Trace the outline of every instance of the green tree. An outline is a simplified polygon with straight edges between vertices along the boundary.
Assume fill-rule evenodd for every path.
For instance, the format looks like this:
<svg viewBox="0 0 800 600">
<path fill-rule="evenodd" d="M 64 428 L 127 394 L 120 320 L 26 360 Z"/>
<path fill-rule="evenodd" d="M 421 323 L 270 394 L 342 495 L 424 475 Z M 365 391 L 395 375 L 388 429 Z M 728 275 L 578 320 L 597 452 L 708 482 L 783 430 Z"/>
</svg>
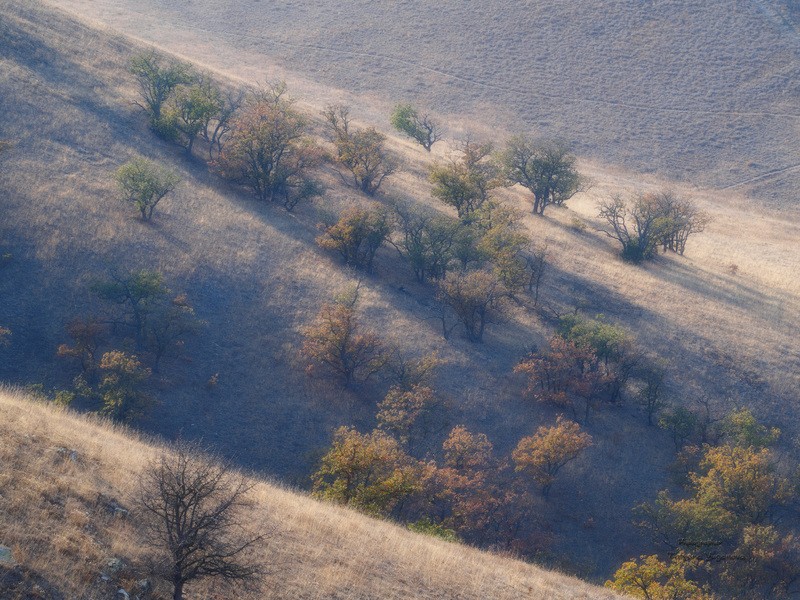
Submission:
<svg viewBox="0 0 800 600">
<path fill-rule="evenodd" d="M 489 158 L 492 152 L 492 144 L 478 144 L 468 140 L 459 147 L 460 158 L 451 160 L 444 164 L 435 164 L 430 168 L 429 179 L 433 185 L 432 196 L 457 210 L 459 218 L 469 221 L 474 213 L 489 200 L 491 190 L 500 185 L 498 168 Z"/>
<path fill-rule="evenodd" d="M 207 136 L 207 130 L 212 119 L 216 117 L 224 106 L 223 96 L 220 90 L 206 74 L 192 84 L 178 86 L 173 94 L 168 118 L 185 138 L 185 145 L 187 153 L 191 155 L 194 142 L 199 135 Z"/>
<path fill-rule="evenodd" d="M 580 347 L 591 348 L 600 363 L 607 399 L 612 402 L 619 400 L 638 362 L 638 358 L 633 351 L 633 344 L 631 336 L 623 327 L 609 323 L 599 314 L 593 320 L 576 314 L 562 316 L 559 321 L 558 332 L 565 339 L 573 342 Z"/>
<path fill-rule="evenodd" d="M 244 104 L 246 96 L 245 90 L 241 88 L 227 89 L 222 93 L 220 107 L 218 111 L 212 116 L 203 133 L 209 144 L 209 160 L 213 160 L 214 152 L 221 153 L 224 141 L 226 140 L 231 131 L 231 123 L 234 117 Z"/>
<path fill-rule="evenodd" d="M 115 178 L 121 195 L 124 201 L 134 204 L 141 214 L 142 220 L 150 220 L 157 204 L 166 196 L 175 190 L 181 180 L 175 172 L 160 166 L 146 159 L 137 158 L 121 166 L 115 173 Z"/>
<path fill-rule="evenodd" d="M 352 130 L 348 107 L 340 106 L 330 106 L 322 113 L 331 132 L 336 152 L 336 161 L 351 173 L 353 186 L 370 196 L 377 192 L 384 180 L 397 170 L 397 162 L 385 148 L 386 137 L 373 128 Z"/>
<path fill-rule="evenodd" d="M 669 250 L 683 256 L 688 238 L 691 234 L 703 232 L 711 219 L 708 214 L 698 209 L 691 200 L 679 197 L 671 191 L 664 191 L 655 195 L 661 212 L 667 220 L 669 225 L 666 232 L 659 242 L 664 252 Z"/>
<path fill-rule="evenodd" d="M 115 312 L 112 316 L 111 324 L 132 331 L 138 350 L 151 352 L 153 358 L 153 369 L 158 371 L 161 359 L 171 352 L 177 352 L 183 347 L 184 337 L 196 331 L 199 324 L 185 295 L 173 296 L 173 292 L 167 287 L 161 273 L 148 270 L 141 270 L 122 274 L 113 273 L 110 279 L 96 282 L 92 287 L 92 291 L 100 298 L 119 307 L 119 312 Z"/>
<path fill-rule="evenodd" d="M 374 431 L 369 434 L 362 434 L 353 428 L 341 427 L 334 434 L 332 446 L 322 459 L 319 469 L 312 475 L 313 493 L 316 497 L 341 503 L 374 515 L 388 515 L 405 499 L 418 491 L 420 486 L 419 467 L 400 447 L 396 440 L 380 431 Z"/>
<path fill-rule="evenodd" d="M 147 111 L 154 126 L 158 125 L 162 117 L 162 108 L 176 87 L 183 84 L 190 84 L 194 81 L 196 76 L 191 66 L 185 63 L 177 62 L 171 62 L 165 65 L 163 59 L 153 49 L 130 59 L 129 69 L 136 79 L 138 84 L 142 103 L 136 103 L 142 108 Z"/>
<path fill-rule="evenodd" d="M 321 189 L 309 176 L 309 171 L 319 163 L 320 153 L 306 134 L 307 123 L 304 117 L 294 109 L 293 101 L 285 96 L 285 84 L 279 83 L 260 93 L 231 121 L 229 134 L 215 165 L 216 169 L 224 178 L 250 188 L 258 199 L 264 201 L 280 200 L 287 209 L 291 210 L 299 201 L 319 194 Z"/>
<path fill-rule="evenodd" d="M 460 227 L 458 223 L 449 218 L 398 205 L 395 209 L 398 226 L 396 233 L 389 241 L 407 261 L 418 281 L 423 282 L 430 280 L 438 281 L 444 278 L 455 258 L 454 251 Z"/>
<path fill-rule="evenodd" d="M 101 377 L 99 391 L 103 407 L 102 412 L 117 420 L 130 420 L 141 415 L 151 401 L 148 395 L 143 392 L 142 387 L 150 377 L 151 373 L 150 369 L 143 366 L 136 356 L 115 350 L 107 352 L 102 356 L 99 366 Z"/>
<path fill-rule="evenodd" d="M 674 442 L 676 451 L 680 449 L 697 431 L 699 419 L 697 414 L 683 407 L 679 406 L 667 411 L 659 418 L 658 425 L 663 429 L 669 432 Z"/>
<path fill-rule="evenodd" d="M 644 409 L 647 416 L 647 424 L 650 426 L 654 425 L 653 419 L 667 404 L 664 398 L 664 386 L 665 372 L 662 366 L 658 365 L 652 365 L 644 369 L 641 375 L 643 385 L 636 396 L 637 403 Z"/>
<path fill-rule="evenodd" d="M 394 109 L 391 115 L 391 124 L 398 131 L 417 141 L 426 151 L 430 152 L 433 144 L 441 139 L 441 132 L 437 123 L 427 114 L 420 115 L 418 111 L 410 104 L 398 104 Z"/>
<path fill-rule="evenodd" d="M 483 233 L 477 245 L 477 250 L 492 263 L 495 275 L 511 294 L 524 290 L 530 282 L 529 263 L 526 256 L 526 250 L 531 246 L 531 241 L 528 235 L 521 230 L 518 224 L 518 216 L 514 211 L 501 207 L 492 210 L 490 217 L 485 223 Z"/>
<path fill-rule="evenodd" d="M 533 213 L 542 215 L 546 207 L 552 205 L 561 206 L 574 195 L 585 188 L 585 182 L 576 169 L 576 157 L 570 153 L 565 145 L 553 141 L 537 142 L 521 136 L 510 138 L 505 148 L 498 157 L 507 185 L 520 184 L 534 194 Z"/>
<path fill-rule="evenodd" d="M 781 430 L 775 427 L 769 428 L 759 422 L 748 408 L 742 408 L 733 411 L 724 418 L 721 427 L 723 435 L 731 445 L 742 447 L 765 448 L 775 443 L 781 435 Z"/>
</svg>

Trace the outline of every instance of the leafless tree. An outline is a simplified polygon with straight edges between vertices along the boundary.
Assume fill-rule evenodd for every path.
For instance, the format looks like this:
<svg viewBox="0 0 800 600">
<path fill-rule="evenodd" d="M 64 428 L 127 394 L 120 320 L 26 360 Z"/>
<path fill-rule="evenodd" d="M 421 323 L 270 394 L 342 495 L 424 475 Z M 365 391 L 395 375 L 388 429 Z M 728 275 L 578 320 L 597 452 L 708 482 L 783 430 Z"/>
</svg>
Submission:
<svg viewBox="0 0 800 600">
<path fill-rule="evenodd" d="M 182 600 L 185 584 L 211 576 L 233 581 L 252 581 L 263 569 L 247 556 L 247 551 L 262 539 L 263 535 L 253 536 L 245 530 L 241 510 L 248 505 L 247 496 L 254 485 L 228 465 L 204 454 L 197 444 L 180 443 L 171 451 L 166 451 L 156 460 L 150 464 L 142 476 L 139 503 L 145 515 L 150 542 L 163 558 L 164 575 L 173 586 L 173 600 Z"/>
</svg>

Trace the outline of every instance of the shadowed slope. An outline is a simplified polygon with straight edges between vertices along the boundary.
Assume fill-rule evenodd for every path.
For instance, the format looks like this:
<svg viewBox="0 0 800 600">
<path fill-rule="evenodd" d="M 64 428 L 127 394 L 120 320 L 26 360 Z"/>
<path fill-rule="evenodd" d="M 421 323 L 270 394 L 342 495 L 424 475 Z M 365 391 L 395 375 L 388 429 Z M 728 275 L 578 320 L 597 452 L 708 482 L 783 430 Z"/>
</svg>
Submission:
<svg viewBox="0 0 800 600">
<path fill-rule="evenodd" d="M 150 574 L 144 566 L 148 542 L 142 538 L 133 501 L 140 471 L 164 447 L 103 422 L 33 402 L 13 391 L 0 390 L 0 458 L 3 493 L 0 497 L 0 528 L 3 544 L 11 547 L 17 562 L 37 572 L 68 598 L 96 598 L 104 586 L 98 578 L 112 558 L 122 559 L 124 567 L 114 580 L 115 587 L 131 588 L 134 581 Z M 235 592 L 235 598 L 363 598 L 402 599 L 413 598 L 508 599 L 525 597 L 559 599 L 617 598 L 614 594 L 574 579 L 521 562 L 407 532 L 401 528 L 317 501 L 258 480 L 251 496 L 256 501 L 246 518 L 253 532 L 266 534 L 264 542 L 254 552 L 269 572 L 255 590 Z M 223 592 L 212 583 L 187 587 L 193 598 Z M 112 505 L 131 511 L 127 518 L 113 517 Z"/>
</svg>

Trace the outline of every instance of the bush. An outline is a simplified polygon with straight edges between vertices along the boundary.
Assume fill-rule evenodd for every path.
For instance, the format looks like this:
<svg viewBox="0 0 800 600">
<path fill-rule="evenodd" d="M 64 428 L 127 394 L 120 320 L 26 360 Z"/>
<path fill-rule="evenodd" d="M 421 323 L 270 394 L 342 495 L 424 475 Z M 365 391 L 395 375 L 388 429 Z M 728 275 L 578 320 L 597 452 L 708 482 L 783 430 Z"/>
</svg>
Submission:
<svg viewBox="0 0 800 600">
<path fill-rule="evenodd" d="M 371 270 L 375 254 L 387 238 L 391 230 L 388 214 L 380 205 L 375 204 L 365 208 L 352 206 L 344 210 L 336 224 L 324 228 L 324 233 L 317 238 L 317 242 L 322 248 L 335 251 L 341 255 L 347 265 L 367 270 Z"/>
<path fill-rule="evenodd" d="M 124 201 L 134 204 L 141 214 L 142 220 L 150 220 L 157 204 L 167 195 L 174 191 L 180 181 L 178 175 L 173 171 L 157 165 L 149 160 L 138 158 L 123 165 L 116 171 L 115 176 L 119 190 Z"/>
<path fill-rule="evenodd" d="M 322 112 L 331 132 L 336 152 L 336 161 L 350 172 L 353 185 L 364 193 L 371 196 L 377 192 L 385 179 L 397 170 L 397 162 L 385 148 L 385 136 L 373 128 L 352 130 L 350 125 L 349 108 L 341 106 L 331 106 Z"/>
<path fill-rule="evenodd" d="M 428 114 L 420 115 L 416 109 L 410 104 L 399 104 L 394 109 L 391 116 L 391 124 L 398 131 L 417 141 L 426 151 L 430 152 L 433 144 L 441 139 L 441 133 L 439 127 Z"/>
</svg>

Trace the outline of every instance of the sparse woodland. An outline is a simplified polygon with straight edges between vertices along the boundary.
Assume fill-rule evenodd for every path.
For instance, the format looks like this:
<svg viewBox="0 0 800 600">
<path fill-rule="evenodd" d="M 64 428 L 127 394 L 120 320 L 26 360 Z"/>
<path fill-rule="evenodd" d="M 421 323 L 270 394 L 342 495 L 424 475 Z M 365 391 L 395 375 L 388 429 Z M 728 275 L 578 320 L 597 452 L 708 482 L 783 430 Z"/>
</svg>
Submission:
<svg viewBox="0 0 800 600">
<path fill-rule="evenodd" d="M 582 478 L 621 437 L 637 436 L 669 459 L 654 480 L 665 485 L 650 496 L 613 509 L 634 553 L 598 577 L 613 591 L 645 599 L 788 598 L 800 593 L 800 486 L 793 447 L 770 418 L 735 402 L 713 403 L 698 389 L 695 397 L 681 397 L 672 359 L 642 344 L 627 323 L 570 298 L 571 288 L 554 289 L 569 250 L 534 234 L 524 219 L 546 220 L 592 188 L 575 154 L 563 141 L 528 137 L 452 140 L 444 151 L 446 123 L 409 103 L 398 104 L 386 121 L 415 144 L 415 169 L 425 175 L 413 198 L 392 184 L 413 171 L 378 124 L 362 124 L 349 106 L 331 105 L 313 114 L 297 101 L 283 82 L 247 87 L 150 49 L 130 57 L 123 76 L 137 110 L 130 120 L 147 131 L 145 142 L 162 145 L 168 160 L 118 155 L 96 173 L 116 194 L 110 201 L 137 218 L 142 241 L 163 235 L 160 223 L 175 219 L 186 176 L 254 203 L 260 219 L 286 230 L 289 217 L 313 270 L 335 273 L 335 282 L 312 299 L 294 298 L 308 308 L 302 320 L 284 328 L 277 356 L 304 390 L 330 389 L 358 418 L 327 428 L 315 443 L 315 464 L 299 481 L 314 497 L 401 524 L 414 531 L 573 570 L 569 555 L 552 551 L 560 533 L 593 536 L 594 516 L 567 516 L 552 498 L 582 494 Z M 60 331 L 60 344 L 48 349 L 64 378 L 40 392 L 54 402 L 133 424 L 145 422 L 167 388 L 183 385 L 222 403 L 219 372 L 193 367 L 195 348 L 203 347 L 211 325 L 173 270 L 120 262 L 76 276 L 83 292 Z M 153 552 L 174 566 L 171 573 L 153 571 L 179 600 L 195 579 L 257 580 L 268 568 L 254 561 L 250 548 L 270 531 L 235 535 L 253 485 L 204 459 L 191 463 L 201 446 L 179 447 L 177 462 L 153 463 L 142 483 L 140 502 L 150 516 L 149 527 L 168 536 Z M 688 194 L 665 189 L 597 199 L 594 232 L 576 231 L 601 253 L 611 248 L 631 277 L 658 271 L 691 255 L 693 243 L 714 221 Z M 497 403 L 507 397 L 541 417 L 494 441 L 477 420 L 467 422 L 443 380 L 448 370 L 460 368 L 469 390 L 470 361 L 488 360 L 494 352 L 510 355 L 498 376 Z M 198 567 L 175 536 L 168 506 L 187 477 L 207 491 L 214 525 Z M 405 330 L 402 343 L 376 317 L 375 289 L 395 289 L 441 352 L 413 342 L 417 329 Z M 7 348 L 30 332 L 0 327 L 0 360 L 15 360 Z M 500 346 L 500 337 L 516 329 L 517 347 Z M 530 204 L 532 211 L 522 211 L 510 195 Z M 284 264 L 264 262 L 262 269 L 280 271 Z M 287 274 L 281 289 L 299 283 Z M 609 470 L 634 467 L 603 462 Z M 176 252 L 192 252 L 171 239 Z M 259 288 L 252 297 L 278 293 Z M 518 323 L 535 323 L 537 335 Z M 326 202 L 332 187 L 338 200 Z"/>
</svg>

